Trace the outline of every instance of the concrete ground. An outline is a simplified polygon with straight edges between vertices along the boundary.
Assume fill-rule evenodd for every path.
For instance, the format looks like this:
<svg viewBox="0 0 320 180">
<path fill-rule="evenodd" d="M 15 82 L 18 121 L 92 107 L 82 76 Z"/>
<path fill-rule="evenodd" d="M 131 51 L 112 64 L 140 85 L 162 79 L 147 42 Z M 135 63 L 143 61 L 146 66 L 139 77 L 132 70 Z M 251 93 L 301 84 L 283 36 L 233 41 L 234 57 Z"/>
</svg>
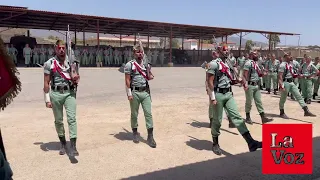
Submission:
<svg viewBox="0 0 320 180">
<path fill-rule="evenodd" d="M 153 103 L 152 109 L 155 127 L 154 134 L 158 147 L 154 149 L 150 148 L 144 141 L 138 144 L 134 144 L 131 139 L 130 116 L 130 110 L 124 87 L 124 76 L 115 69 L 81 69 L 81 80 L 79 88 L 77 101 L 78 141 L 78 149 L 80 156 L 75 159 L 58 155 L 59 143 L 55 130 L 52 110 L 46 108 L 43 99 L 43 73 L 41 69 L 19 69 L 23 90 L 10 106 L 5 111 L 0 113 L 1 127 L 8 158 L 14 172 L 14 180 L 98 180 L 121 179 L 219 179 L 223 180 L 232 179 L 256 180 L 261 179 L 315 179 L 320 177 L 320 165 L 319 161 L 320 139 L 319 123 L 320 111 L 318 111 L 320 104 L 312 103 L 308 108 L 319 116 L 315 118 L 304 117 L 303 112 L 298 103 L 288 99 L 286 106 L 286 113 L 293 119 L 285 120 L 278 118 L 279 112 L 278 108 L 279 96 L 262 94 L 263 102 L 266 114 L 275 118 L 274 123 L 313 123 L 314 149 L 314 168 L 313 175 L 300 176 L 262 175 L 261 168 L 261 150 L 249 154 L 247 145 L 236 129 L 229 129 L 227 121 L 223 120 L 220 143 L 225 155 L 219 157 L 211 152 L 211 135 L 208 127 L 208 99 L 204 87 L 205 71 L 199 67 L 193 68 L 188 67 L 182 68 L 152 68 L 156 78 L 150 83 Z M 262 127 L 259 115 L 253 102 L 251 117 L 257 124 L 247 126 L 256 140 L 262 140 Z M 242 88 L 233 87 L 235 97 L 241 116 L 245 115 L 244 108 L 245 96 Z M 146 140 L 147 134 L 142 109 L 140 109 L 139 122 L 139 130 L 143 139 Z M 65 120 L 66 131 L 68 132 L 67 124 Z"/>
</svg>

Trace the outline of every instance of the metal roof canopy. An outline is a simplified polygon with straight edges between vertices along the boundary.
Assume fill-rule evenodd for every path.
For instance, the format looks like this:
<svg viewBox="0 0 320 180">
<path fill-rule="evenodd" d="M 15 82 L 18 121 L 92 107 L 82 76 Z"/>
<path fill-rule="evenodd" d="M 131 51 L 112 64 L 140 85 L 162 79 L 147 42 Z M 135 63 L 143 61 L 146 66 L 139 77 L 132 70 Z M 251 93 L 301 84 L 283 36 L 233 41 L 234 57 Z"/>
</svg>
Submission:
<svg viewBox="0 0 320 180">
<path fill-rule="evenodd" d="M 147 21 L 123 19 L 84 15 L 64 13 L 52 12 L 36 10 L 31 10 L 24 7 L 6 6 L 0 6 L 0 27 L 17 28 L 39 29 L 52 30 L 57 30 L 66 31 L 69 23 L 70 30 L 80 32 L 101 33 L 110 34 L 133 35 L 138 32 L 142 36 L 170 37 L 170 32 L 172 29 L 172 37 L 176 38 L 197 39 L 211 39 L 214 34 L 217 37 L 228 36 L 242 32 L 267 34 L 288 35 L 299 35 L 301 34 L 279 32 L 275 32 L 255 30 L 241 29 L 227 28 L 204 26 L 189 25 Z"/>
</svg>

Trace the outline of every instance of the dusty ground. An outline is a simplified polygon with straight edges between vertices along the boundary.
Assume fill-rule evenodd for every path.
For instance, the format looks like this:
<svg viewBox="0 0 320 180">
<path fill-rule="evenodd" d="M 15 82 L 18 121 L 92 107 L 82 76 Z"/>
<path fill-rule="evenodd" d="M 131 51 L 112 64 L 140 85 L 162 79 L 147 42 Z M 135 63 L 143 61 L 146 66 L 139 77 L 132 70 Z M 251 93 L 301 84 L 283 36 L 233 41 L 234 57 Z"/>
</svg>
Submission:
<svg viewBox="0 0 320 180">
<path fill-rule="evenodd" d="M 313 123 L 314 147 L 314 174 L 310 176 L 267 176 L 261 174 L 261 150 L 254 153 L 248 153 L 247 145 L 236 129 L 229 129 L 227 121 L 223 121 L 220 144 L 225 152 L 220 158 L 211 152 L 211 131 L 207 128 L 208 122 L 207 108 L 208 102 L 204 87 L 204 71 L 200 68 L 154 68 L 155 80 L 151 82 L 153 106 L 153 113 L 155 125 L 155 139 L 158 145 L 154 150 L 144 143 L 134 144 L 131 140 L 130 125 L 129 121 L 130 111 L 124 88 L 124 76 L 115 69 L 82 69 L 81 71 L 82 78 L 78 93 L 78 109 L 77 113 L 78 127 L 78 148 L 80 155 L 77 160 L 69 159 L 67 155 L 63 156 L 58 155 L 59 144 L 54 127 L 54 119 L 51 109 L 46 109 L 43 100 L 43 74 L 41 69 L 20 69 L 23 86 L 23 90 L 11 105 L 5 111 L 0 114 L 2 130 L 8 157 L 14 172 L 14 180 L 54 180 L 58 179 L 73 180 L 140 179 L 274 179 L 315 179 L 320 177 L 319 151 L 320 147 L 320 138 L 315 138 L 320 135 L 318 118 L 304 118 L 302 110 L 296 102 L 288 100 L 286 104 L 286 111 L 288 115 L 295 119 L 285 120 L 275 117 L 274 123 Z M 263 94 L 263 101 L 266 113 L 277 117 L 279 96 Z M 244 103 L 245 97 L 242 89 L 234 87 L 236 99 L 240 112 L 244 116 Z M 261 123 L 248 126 L 255 139 L 262 140 L 262 128 Z M 147 136 L 142 110 L 139 121 L 141 135 L 145 140 Z M 254 104 L 251 115 L 255 122 L 260 123 L 260 118 Z M 320 117 L 319 103 L 313 103 L 308 107 Z M 65 125 L 67 131 L 67 123 Z"/>
</svg>

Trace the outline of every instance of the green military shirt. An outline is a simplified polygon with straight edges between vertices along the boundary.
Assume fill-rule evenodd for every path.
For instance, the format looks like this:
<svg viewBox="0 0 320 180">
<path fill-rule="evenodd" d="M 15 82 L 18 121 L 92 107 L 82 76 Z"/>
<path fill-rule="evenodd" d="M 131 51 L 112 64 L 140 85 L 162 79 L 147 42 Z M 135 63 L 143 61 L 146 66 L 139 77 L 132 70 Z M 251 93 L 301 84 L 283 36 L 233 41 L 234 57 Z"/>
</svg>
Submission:
<svg viewBox="0 0 320 180">
<path fill-rule="evenodd" d="M 257 70 L 256 71 L 253 65 L 254 63 L 258 63 L 257 62 L 253 62 L 255 61 L 248 59 L 250 60 L 247 60 L 244 66 L 244 70 L 247 70 L 248 72 L 248 74 L 249 80 L 247 81 L 258 82 L 260 78 L 258 73 Z"/>
<path fill-rule="evenodd" d="M 236 65 L 236 58 L 235 57 L 231 57 L 230 60 L 230 61 L 233 67 L 234 66 Z"/>
<path fill-rule="evenodd" d="M 268 70 L 270 72 L 278 72 L 279 64 L 280 66 L 280 61 L 276 59 L 274 63 L 273 64 L 272 60 L 270 60 L 266 61 L 266 70 Z"/>
<path fill-rule="evenodd" d="M 216 59 L 211 61 L 208 66 L 207 73 L 212 74 L 215 76 L 214 83 L 214 87 L 217 88 L 228 88 L 232 85 L 230 83 L 231 81 L 227 75 L 223 73 L 219 70 L 219 66 L 218 63 L 222 60 L 218 58 Z"/>
<path fill-rule="evenodd" d="M 133 64 L 133 62 L 138 62 L 134 59 L 125 64 L 124 71 L 125 74 L 129 74 L 131 77 L 131 86 L 136 87 L 145 87 L 147 82 L 145 78 L 138 72 L 136 68 Z M 144 60 L 142 66 L 140 65 L 142 68 L 145 68 L 145 63 Z"/>
<path fill-rule="evenodd" d="M 299 72 L 298 71 L 300 67 L 300 63 L 298 61 L 294 60 L 292 62 L 293 66 L 293 70 L 294 68 L 295 72 Z"/>
<path fill-rule="evenodd" d="M 289 68 L 287 71 L 286 66 L 288 63 L 286 62 L 282 62 L 279 67 L 279 73 L 283 73 L 283 78 L 285 79 L 289 79 L 293 78 L 293 76 L 290 71 Z"/>
<path fill-rule="evenodd" d="M 17 49 L 14 47 L 13 47 L 9 48 L 9 50 L 10 54 L 15 55 L 19 54 L 18 53 Z"/>
<path fill-rule="evenodd" d="M 306 63 L 302 64 L 302 70 L 301 74 L 305 76 L 305 77 L 316 74 L 317 70 L 316 66 L 311 62 L 309 65 Z"/>
<path fill-rule="evenodd" d="M 244 65 L 246 61 L 245 57 L 239 57 L 238 60 L 238 65 L 242 70 L 244 67 Z"/>
<path fill-rule="evenodd" d="M 52 70 L 53 61 L 58 58 L 56 57 L 52 57 L 54 58 L 51 58 L 47 61 L 44 63 L 44 74 L 46 74 L 50 75 L 52 72 L 53 78 L 51 80 L 51 85 L 57 85 L 55 86 L 64 85 L 69 85 L 69 81 L 65 79 L 62 77 L 61 76 L 58 72 L 53 73 Z M 64 67 L 71 67 L 68 64 L 67 58 L 65 61 Z"/>
<path fill-rule="evenodd" d="M 27 56 L 31 55 L 32 51 L 32 49 L 28 47 L 27 49 L 26 46 L 23 50 L 24 55 Z"/>
</svg>

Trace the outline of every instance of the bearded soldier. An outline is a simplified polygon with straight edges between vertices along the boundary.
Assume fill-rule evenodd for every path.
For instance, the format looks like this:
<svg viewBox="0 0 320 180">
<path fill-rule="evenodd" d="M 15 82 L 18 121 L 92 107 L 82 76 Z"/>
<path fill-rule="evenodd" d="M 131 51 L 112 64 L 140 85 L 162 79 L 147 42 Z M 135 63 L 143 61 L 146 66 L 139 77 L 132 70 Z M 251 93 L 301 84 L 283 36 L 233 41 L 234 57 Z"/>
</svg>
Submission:
<svg viewBox="0 0 320 180">
<path fill-rule="evenodd" d="M 275 54 L 272 54 L 270 60 L 266 61 L 266 69 L 265 67 L 267 74 L 266 89 L 268 92 L 268 94 L 270 94 L 271 88 L 271 83 L 273 86 L 272 85 L 274 93 L 276 95 L 278 84 L 277 86 L 278 80 L 277 78 L 278 74 L 278 70 L 280 63 L 278 59 L 277 61 Z M 269 55 L 268 55 L 269 57 L 271 56 Z"/>
<path fill-rule="evenodd" d="M 298 102 L 304 111 L 304 116 L 309 116 L 314 117 L 317 115 L 312 114 L 309 110 L 302 97 L 299 92 L 297 85 L 294 84 L 294 78 L 298 77 L 297 73 L 292 66 L 290 62 L 291 58 L 290 55 L 286 54 L 284 56 L 284 60 L 281 64 L 279 68 L 279 86 L 281 91 L 281 95 L 279 103 L 280 113 L 280 117 L 287 119 L 289 117 L 285 114 L 284 110 L 284 106 L 288 92 L 290 92 Z"/>
<path fill-rule="evenodd" d="M 311 62 L 311 56 L 308 56 L 306 59 L 305 63 L 302 64 L 301 69 L 301 75 L 299 78 L 301 79 L 301 83 L 302 95 L 304 97 L 304 101 L 308 104 L 311 104 L 312 92 L 312 82 L 313 78 L 317 77 L 318 71 L 318 70 L 315 65 Z"/>
<path fill-rule="evenodd" d="M 7 54 L 8 52 L 1 37 L 0 38 L 0 92 L 0 111 L 4 110 L 13 100 L 21 91 L 21 83 L 18 77 L 19 73 L 16 67 L 9 54 Z M 1 128 L 0 131 L 0 179 L 3 180 L 12 180 L 13 173 L 7 158 L 5 149 L 1 132 Z"/>
<path fill-rule="evenodd" d="M 246 122 L 249 124 L 253 124 L 252 119 L 251 121 L 250 113 L 252 106 L 252 99 L 254 99 L 257 109 L 261 117 L 262 123 L 266 123 L 271 121 L 274 119 L 270 119 L 266 117 L 265 116 L 264 109 L 262 104 L 260 88 L 259 87 L 259 79 L 263 76 L 263 72 L 260 68 L 257 62 L 259 60 L 258 59 L 255 52 L 251 52 L 249 56 L 250 60 L 247 61 L 244 66 L 244 70 L 243 79 L 244 87 L 246 98 L 245 106 L 246 118 Z"/>
<path fill-rule="evenodd" d="M 137 121 L 139 106 L 141 104 L 143 109 L 145 118 L 148 135 L 147 141 L 149 146 L 153 148 L 156 148 L 156 143 L 153 137 L 153 119 L 151 109 L 151 103 L 150 88 L 148 82 L 154 78 L 151 72 L 149 71 L 151 67 L 149 63 L 146 59 L 143 51 L 143 47 L 139 45 L 135 45 L 133 49 L 134 51 L 134 59 L 128 62 L 124 67 L 126 90 L 129 102 L 130 102 L 131 114 L 131 127 L 133 131 L 133 142 L 138 143 L 139 141 L 139 134 L 137 130 L 138 126 L 138 121 Z"/>
<path fill-rule="evenodd" d="M 211 128 L 211 132 L 213 140 L 212 150 L 215 154 L 220 155 L 222 154 L 219 144 L 218 137 L 220 134 L 220 130 L 222 118 L 223 108 L 227 111 L 233 124 L 234 123 L 238 130 L 246 141 L 248 145 L 250 152 L 255 151 L 259 148 L 262 148 L 262 143 L 257 141 L 252 138 L 240 114 L 239 114 L 237 106 L 235 101 L 233 95 L 231 88 L 231 83 L 233 80 L 232 76 L 230 72 L 230 68 L 221 60 L 218 61 L 218 53 L 216 53 L 217 58 L 209 63 L 207 72 L 207 76 L 209 88 L 211 94 L 210 98 L 213 105 L 213 119 Z"/>
<path fill-rule="evenodd" d="M 71 156 L 75 156 L 79 155 L 79 154 L 76 148 L 77 131 L 76 110 L 76 94 L 75 87 L 79 80 L 79 76 L 71 77 L 70 74 L 71 71 L 70 64 L 66 55 L 66 47 L 64 41 L 58 40 L 55 45 L 56 56 L 48 60 L 44 65 L 44 91 L 45 103 L 47 108 L 52 108 L 55 120 L 55 126 L 61 145 L 59 153 L 60 155 L 64 155 L 66 152 L 66 144 L 65 131 L 63 121 L 63 106 L 65 107 L 67 115 L 67 119 L 69 127 L 69 133 L 71 145 Z M 52 90 L 49 92 L 50 88 Z"/>
</svg>

